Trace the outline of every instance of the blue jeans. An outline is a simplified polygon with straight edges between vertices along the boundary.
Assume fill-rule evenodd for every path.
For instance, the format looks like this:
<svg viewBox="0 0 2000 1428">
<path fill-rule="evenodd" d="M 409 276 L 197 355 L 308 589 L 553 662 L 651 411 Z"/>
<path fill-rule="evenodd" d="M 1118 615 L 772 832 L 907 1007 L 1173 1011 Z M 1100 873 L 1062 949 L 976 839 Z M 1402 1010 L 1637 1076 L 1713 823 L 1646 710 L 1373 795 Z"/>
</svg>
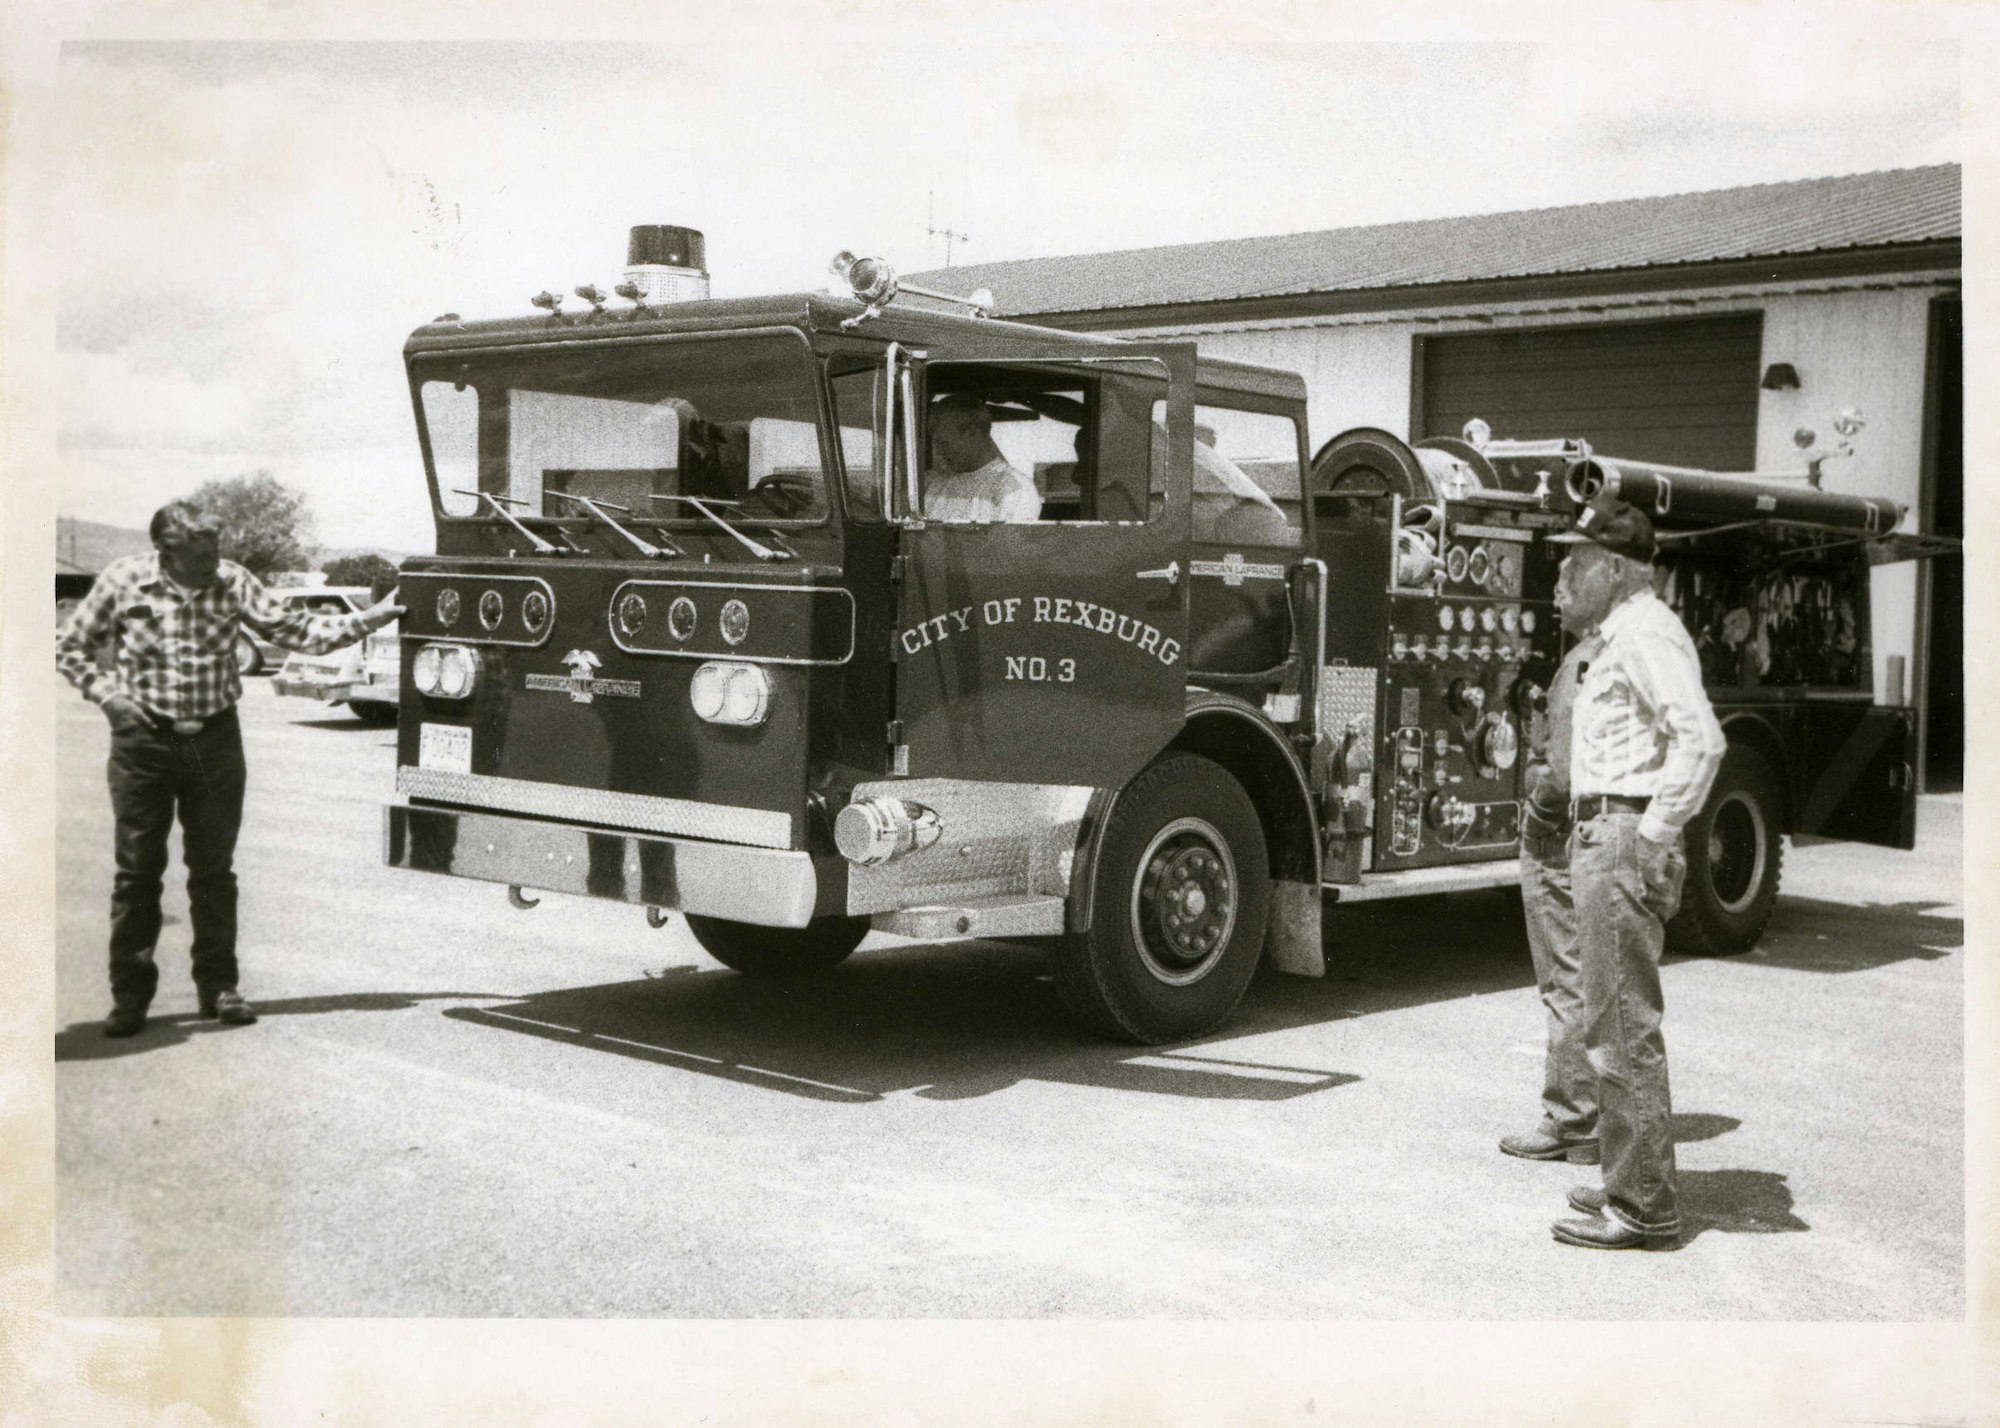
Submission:
<svg viewBox="0 0 2000 1428">
<path fill-rule="evenodd" d="M 1588 1141 L 1598 1137 L 1596 1077 L 1586 1054 L 1584 993 L 1567 840 L 1562 833 L 1548 838 L 1524 837 L 1520 863 L 1525 924 L 1538 990 L 1546 1013 L 1547 1035 L 1542 1101 L 1544 1134 L 1561 1141 Z"/>
<path fill-rule="evenodd" d="M 1679 1230 L 1668 1064 L 1661 1028 L 1663 997 L 1659 973 L 1665 922 L 1678 907 L 1687 864 L 1679 842 L 1666 846 L 1639 837 L 1639 814 L 1620 810 L 1601 814 L 1575 827 L 1570 844 L 1571 874 L 1581 953 L 1586 1053 L 1597 1080 L 1598 1124 L 1607 1215 L 1634 1230 L 1669 1235 Z"/>
<path fill-rule="evenodd" d="M 188 878 L 193 982 L 203 996 L 236 986 L 237 884 L 232 860 L 241 824 L 246 772 L 238 720 L 233 710 L 213 718 L 197 735 L 185 736 L 150 728 L 113 729 L 107 776 L 115 818 L 116 872 L 112 896 L 109 971 L 114 1002 L 121 1008 L 145 1009 L 153 998 L 159 974 L 153 954 L 162 922 L 161 900 L 170 829 L 178 814 Z"/>
</svg>

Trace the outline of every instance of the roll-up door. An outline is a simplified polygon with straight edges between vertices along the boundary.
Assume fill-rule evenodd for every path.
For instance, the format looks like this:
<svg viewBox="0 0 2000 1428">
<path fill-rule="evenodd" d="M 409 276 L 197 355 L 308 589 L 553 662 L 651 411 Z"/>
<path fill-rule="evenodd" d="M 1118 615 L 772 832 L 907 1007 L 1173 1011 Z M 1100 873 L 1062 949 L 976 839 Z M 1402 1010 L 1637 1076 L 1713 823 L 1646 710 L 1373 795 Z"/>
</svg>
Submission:
<svg viewBox="0 0 2000 1428">
<path fill-rule="evenodd" d="M 1456 436 L 1474 416 L 1486 421 L 1496 436 L 1525 439 L 1579 437 L 1604 454 L 1725 471 L 1750 471 L 1755 465 L 1761 350 L 1761 313 L 1417 338 L 1416 436 Z"/>
</svg>

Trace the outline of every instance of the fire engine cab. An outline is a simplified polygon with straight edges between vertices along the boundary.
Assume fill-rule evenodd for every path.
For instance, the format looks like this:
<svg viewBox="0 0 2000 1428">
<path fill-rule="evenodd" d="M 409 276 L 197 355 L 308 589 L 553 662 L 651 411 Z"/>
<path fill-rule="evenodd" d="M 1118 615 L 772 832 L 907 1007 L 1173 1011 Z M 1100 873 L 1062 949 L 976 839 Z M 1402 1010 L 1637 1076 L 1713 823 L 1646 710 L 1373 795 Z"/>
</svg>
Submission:
<svg viewBox="0 0 2000 1428">
<path fill-rule="evenodd" d="M 436 519 L 437 554 L 404 564 L 398 801 L 386 809 L 386 861 L 402 868 L 535 889 L 632 903 L 657 927 L 676 911 L 715 958 L 746 974 L 787 975 L 833 966 L 872 929 L 924 939 L 1047 939 L 1064 1004 L 1101 1032 L 1146 1043 L 1193 1037 L 1229 1017 L 1259 964 L 1320 975 L 1324 904 L 1512 882 L 1527 739 L 1563 645 L 1551 603 L 1558 551 L 1544 540 L 1606 486 L 1652 513 L 1665 539 L 1661 589 L 1695 633 L 1731 748 L 1709 803 L 1689 830 L 1689 894 L 1673 933 L 1683 949 L 1728 953 L 1752 945 L 1772 911 L 1785 832 L 1912 846 L 1911 712 L 1872 699 L 1868 562 L 1913 552 L 1894 504 L 1611 459 L 1576 441 L 1402 440 L 1363 428 L 1308 453 L 1305 386 L 1296 374 L 1197 356 L 1192 343 L 1106 339 L 991 319 L 978 306 L 907 288 L 878 260 L 835 260 L 852 293 L 709 301 L 695 232 L 642 227 L 619 295 L 539 296 L 536 316 L 470 322 L 449 314 L 413 333 L 405 355 Z"/>
</svg>

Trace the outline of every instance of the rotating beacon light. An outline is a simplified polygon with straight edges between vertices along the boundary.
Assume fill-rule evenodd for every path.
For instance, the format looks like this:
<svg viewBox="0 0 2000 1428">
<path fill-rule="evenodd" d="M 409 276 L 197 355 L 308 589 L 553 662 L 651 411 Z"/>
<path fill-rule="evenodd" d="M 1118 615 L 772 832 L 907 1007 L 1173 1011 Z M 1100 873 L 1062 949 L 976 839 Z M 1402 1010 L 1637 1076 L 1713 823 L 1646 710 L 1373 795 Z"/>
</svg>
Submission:
<svg viewBox="0 0 2000 1428">
<path fill-rule="evenodd" d="M 705 266 L 705 240 L 702 231 L 670 225 L 640 225 L 630 228 L 625 281 L 617 287 L 618 294 L 644 306 L 705 299 L 710 295 L 709 274 Z"/>
</svg>

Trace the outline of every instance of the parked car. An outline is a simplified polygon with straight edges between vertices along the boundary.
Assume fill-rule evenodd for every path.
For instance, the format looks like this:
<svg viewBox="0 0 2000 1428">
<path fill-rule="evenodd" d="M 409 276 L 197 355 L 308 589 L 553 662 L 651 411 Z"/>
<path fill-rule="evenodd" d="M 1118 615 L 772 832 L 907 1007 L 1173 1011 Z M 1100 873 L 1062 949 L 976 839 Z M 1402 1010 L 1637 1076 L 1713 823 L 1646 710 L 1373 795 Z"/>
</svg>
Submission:
<svg viewBox="0 0 2000 1428">
<path fill-rule="evenodd" d="M 372 603 L 371 591 L 365 587 L 317 586 L 272 590 L 287 607 L 306 609 L 315 613 L 345 613 L 363 611 Z M 262 673 L 283 663 L 290 652 L 245 625 L 240 631 L 236 651 L 236 662 L 239 673 L 246 676 Z"/>
<path fill-rule="evenodd" d="M 278 695 L 314 699 L 346 707 L 367 722 L 387 724 L 397 721 L 400 666 L 399 624 L 393 623 L 366 636 L 362 642 L 318 656 L 292 651 L 273 680 L 273 688 Z"/>
</svg>

